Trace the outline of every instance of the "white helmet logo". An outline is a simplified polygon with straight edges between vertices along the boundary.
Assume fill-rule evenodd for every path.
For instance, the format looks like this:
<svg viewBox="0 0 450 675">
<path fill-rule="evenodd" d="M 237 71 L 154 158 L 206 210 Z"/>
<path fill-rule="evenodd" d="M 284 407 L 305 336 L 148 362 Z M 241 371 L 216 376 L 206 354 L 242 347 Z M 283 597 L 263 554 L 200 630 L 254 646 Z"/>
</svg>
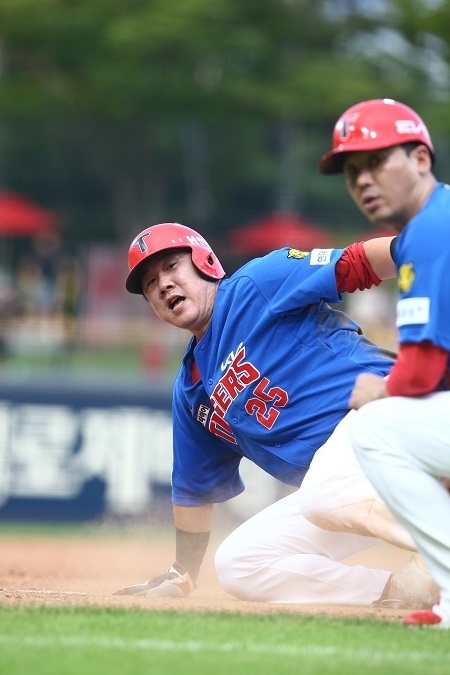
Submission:
<svg viewBox="0 0 450 675">
<path fill-rule="evenodd" d="M 395 123 L 397 134 L 419 135 L 423 133 L 429 139 L 429 134 L 427 129 L 424 124 L 420 123 L 416 124 L 413 120 L 396 120 Z"/>
</svg>

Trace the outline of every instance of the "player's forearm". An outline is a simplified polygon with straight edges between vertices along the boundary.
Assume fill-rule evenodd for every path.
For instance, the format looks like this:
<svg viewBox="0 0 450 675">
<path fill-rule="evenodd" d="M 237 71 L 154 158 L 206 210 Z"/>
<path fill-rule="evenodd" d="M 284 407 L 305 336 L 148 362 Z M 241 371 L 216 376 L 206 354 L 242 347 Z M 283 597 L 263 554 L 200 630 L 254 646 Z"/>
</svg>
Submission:
<svg viewBox="0 0 450 675">
<path fill-rule="evenodd" d="M 356 410 L 370 402 L 388 396 L 385 384 L 386 382 L 385 378 L 376 374 L 367 372 L 361 374 L 356 378 L 354 387 L 349 400 L 349 407 Z"/>
<path fill-rule="evenodd" d="M 396 237 L 383 237 L 364 241 L 364 249 L 368 260 L 374 273 L 382 280 L 393 278 L 397 276 L 397 272 L 391 253 L 391 242 Z"/>
<path fill-rule="evenodd" d="M 197 577 L 208 546 L 212 524 L 213 508 L 213 504 L 209 504 L 197 507 L 186 507 L 174 505 L 173 509 L 174 515 L 174 521 L 176 529 L 176 559 L 189 573 L 194 582 Z"/>
<path fill-rule="evenodd" d="M 416 344 L 401 344 L 397 359 L 387 379 L 372 373 L 362 373 L 357 378 L 349 402 L 349 408 L 357 409 L 372 401 L 389 396 L 416 396 L 425 394 L 435 390 L 446 372 L 448 359 L 448 351 L 432 344 L 428 341 Z"/>
</svg>

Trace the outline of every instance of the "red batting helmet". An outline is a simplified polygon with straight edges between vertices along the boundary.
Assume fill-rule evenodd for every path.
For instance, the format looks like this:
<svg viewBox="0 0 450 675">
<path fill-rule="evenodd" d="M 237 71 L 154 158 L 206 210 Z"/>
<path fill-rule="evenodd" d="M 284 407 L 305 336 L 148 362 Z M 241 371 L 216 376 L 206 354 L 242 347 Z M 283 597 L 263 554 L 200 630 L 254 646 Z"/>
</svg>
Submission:
<svg viewBox="0 0 450 675">
<path fill-rule="evenodd" d="M 126 280 L 126 289 L 132 294 L 142 294 L 141 280 L 142 270 L 142 264 L 155 254 L 164 250 L 179 248 L 187 248 L 191 250 L 192 262 L 201 273 L 213 279 L 223 279 L 225 273 L 218 259 L 205 239 L 193 229 L 177 223 L 162 223 L 147 228 L 138 234 L 131 243 L 128 253 L 128 263 L 129 273 Z"/>
<path fill-rule="evenodd" d="M 422 119 L 410 107 L 391 99 L 374 99 L 359 103 L 349 108 L 341 115 L 334 128 L 332 138 L 332 150 L 322 156 L 319 162 L 319 168 L 322 173 L 329 174 L 342 172 L 342 161 L 345 153 L 363 151 L 378 150 L 414 141 L 427 145 L 434 163 L 434 148 L 428 131 Z"/>
</svg>

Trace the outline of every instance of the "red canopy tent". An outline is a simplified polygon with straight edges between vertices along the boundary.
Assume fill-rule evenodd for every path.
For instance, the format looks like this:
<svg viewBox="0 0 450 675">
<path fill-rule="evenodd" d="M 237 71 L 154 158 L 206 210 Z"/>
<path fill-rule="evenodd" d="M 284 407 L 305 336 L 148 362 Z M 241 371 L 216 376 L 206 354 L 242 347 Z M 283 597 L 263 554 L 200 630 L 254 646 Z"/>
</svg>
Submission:
<svg viewBox="0 0 450 675">
<path fill-rule="evenodd" d="M 0 192 L 0 236 L 5 237 L 35 236 L 55 233 L 60 225 L 60 220 L 57 215 L 39 206 L 23 196 L 11 191 L 4 190 Z"/>
<path fill-rule="evenodd" d="M 332 235 L 299 215 L 287 213 L 276 212 L 254 221 L 229 233 L 227 237 L 227 242 L 233 253 L 245 255 L 253 255 L 264 254 L 270 251 L 287 246 L 307 251 L 315 248 L 330 247 L 334 244 Z"/>
</svg>

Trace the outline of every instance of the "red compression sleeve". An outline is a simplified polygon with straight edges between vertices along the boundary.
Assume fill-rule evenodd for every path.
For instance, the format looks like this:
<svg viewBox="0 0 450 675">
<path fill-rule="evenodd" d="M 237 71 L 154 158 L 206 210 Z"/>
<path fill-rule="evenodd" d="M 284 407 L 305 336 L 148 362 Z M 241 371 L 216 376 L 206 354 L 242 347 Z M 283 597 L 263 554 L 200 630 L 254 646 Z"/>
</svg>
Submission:
<svg viewBox="0 0 450 675">
<path fill-rule="evenodd" d="M 447 367 L 448 355 L 447 350 L 438 347 L 427 341 L 417 344 L 406 344 L 400 345 L 398 355 L 395 363 L 386 382 L 386 388 L 389 396 L 415 396 L 425 394 L 435 390 Z"/>
<path fill-rule="evenodd" d="M 358 242 L 346 247 L 341 258 L 337 263 L 335 268 L 336 276 L 337 288 L 339 292 L 353 292 L 356 290 L 361 290 L 380 285 L 381 281 L 373 271 L 366 255 L 364 248 L 364 242 Z"/>
</svg>

